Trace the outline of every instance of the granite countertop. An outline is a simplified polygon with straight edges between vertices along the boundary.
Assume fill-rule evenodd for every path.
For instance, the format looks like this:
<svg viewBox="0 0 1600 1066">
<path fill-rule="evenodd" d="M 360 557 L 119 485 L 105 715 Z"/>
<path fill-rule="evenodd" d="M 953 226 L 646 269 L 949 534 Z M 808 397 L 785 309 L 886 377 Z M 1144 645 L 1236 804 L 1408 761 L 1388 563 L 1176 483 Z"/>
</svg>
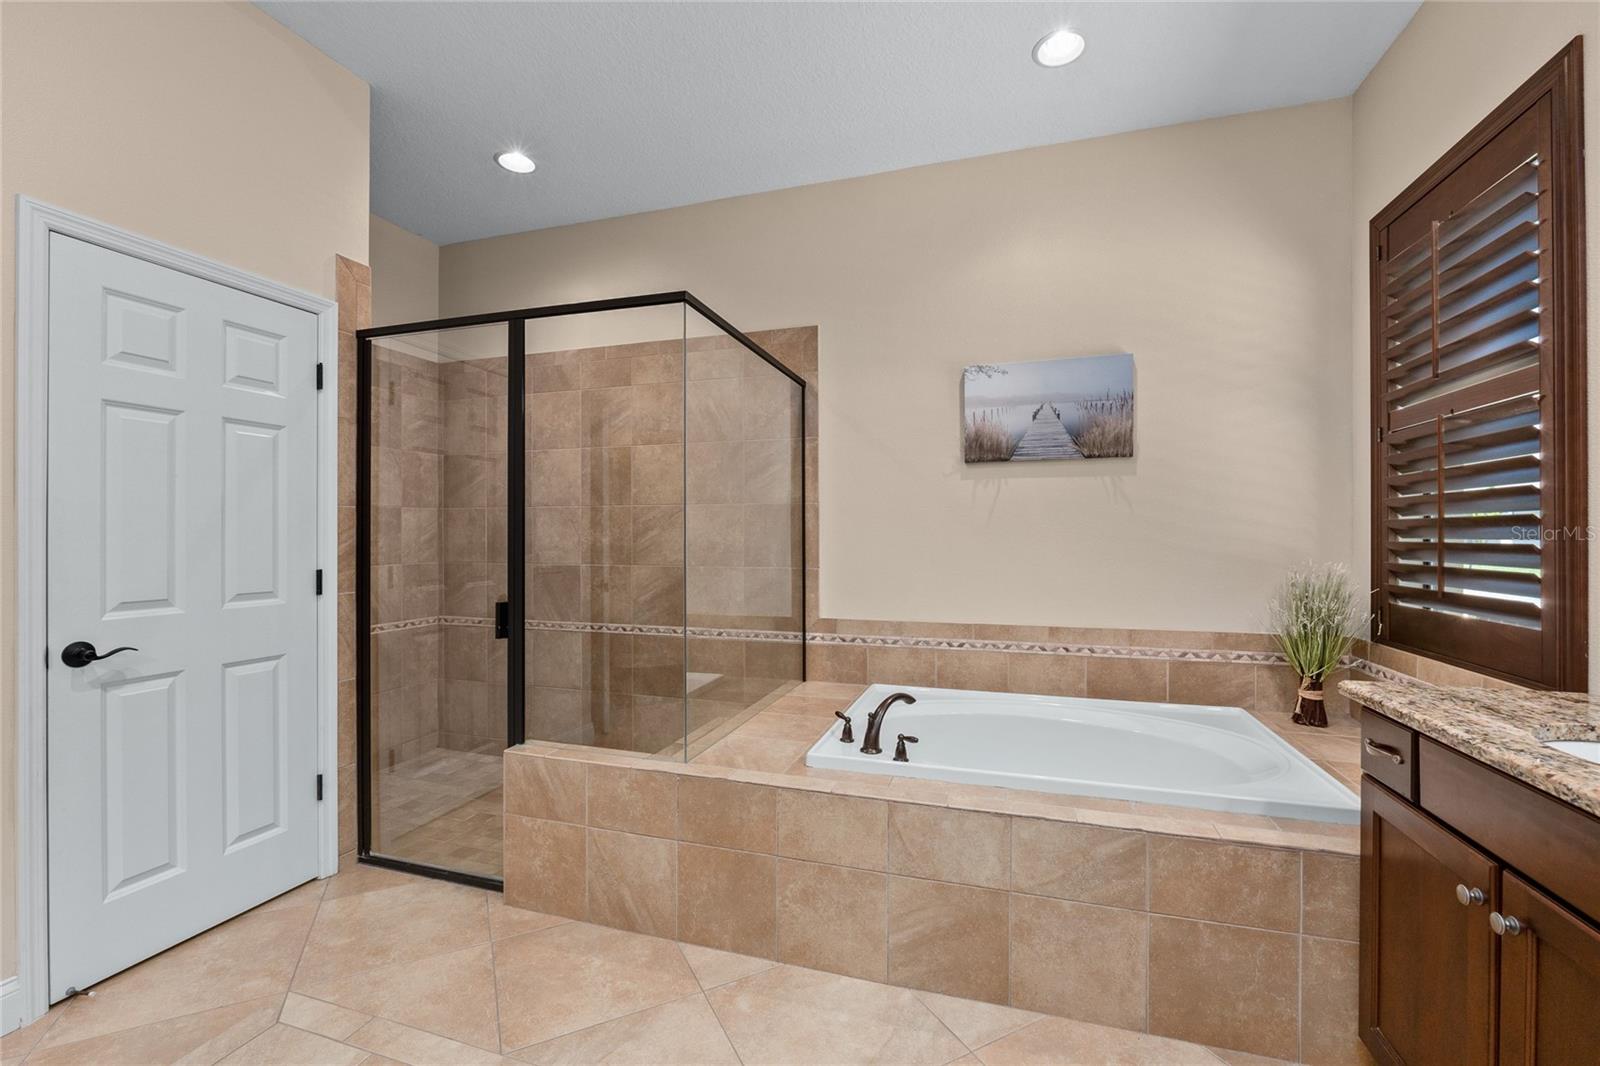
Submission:
<svg viewBox="0 0 1600 1066">
<path fill-rule="evenodd" d="M 1338 690 L 1352 700 L 1555 797 L 1600 817 L 1600 766 L 1543 745 L 1548 740 L 1600 741 L 1600 698 L 1580 693 L 1549 692 L 1518 688 L 1448 687 L 1406 682 L 1343 681 Z"/>
</svg>

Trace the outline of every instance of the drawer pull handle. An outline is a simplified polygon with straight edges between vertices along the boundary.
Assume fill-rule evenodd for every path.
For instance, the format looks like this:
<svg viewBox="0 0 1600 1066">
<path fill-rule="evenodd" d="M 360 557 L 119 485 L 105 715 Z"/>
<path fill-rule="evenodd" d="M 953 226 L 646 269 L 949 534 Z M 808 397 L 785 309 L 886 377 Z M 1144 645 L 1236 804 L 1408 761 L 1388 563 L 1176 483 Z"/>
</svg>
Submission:
<svg viewBox="0 0 1600 1066">
<path fill-rule="evenodd" d="M 1524 924 L 1516 917 L 1503 915 L 1498 912 L 1491 912 L 1489 919 L 1492 931 L 1497 935 L 1508 936 L 1515 936 L 1520 934 L 1525 928 Z"/>
<path fill-rule="evenodd" d="M 1367 737 L 1364 741 L 1365 748 L 1370 754 L 1389 758 L 1398 766 L 1404 763 L 1404 757 L 1398 749 L 1389 745 L 1379 743 Z"/>
<path fill-rule="evenodd" d="M 1458 901 L 1462 906 L 1477 905 L 1484 905 L 1486 897 L 1481 889 L 1476 887 L 1469 888 L 1464 884 L 1458 883 L 1455 889 L 1455 894 Z"/>
</svg>

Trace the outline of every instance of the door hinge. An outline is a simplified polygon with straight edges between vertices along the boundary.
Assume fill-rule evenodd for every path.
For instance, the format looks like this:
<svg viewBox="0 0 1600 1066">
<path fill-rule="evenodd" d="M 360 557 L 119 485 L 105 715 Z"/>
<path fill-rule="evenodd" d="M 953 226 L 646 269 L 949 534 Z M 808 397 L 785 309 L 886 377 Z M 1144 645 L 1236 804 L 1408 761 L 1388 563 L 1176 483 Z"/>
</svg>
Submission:
<svg viewBox="0 0 1600 1066">
<path fill-rule="evenodd" d="M 320 362 L 316 364 L 316 390 L 321 391 L 324 387 L 324 364 Z"/>
<path fill-rule="evenodd" d="M 315 593 L 319 596 L 323 594 L 323 570 L 319 568 L 315 573 Z"/>
<path fill-rule="evenodd" d="M 323 801 L 323 774 L 319 773 L 316 775 L 315 788 L 315 797 L 318 802 Z"/>
<path fill-rule="evenodd" d="M 1376 439 L 1380 444 L 1384 439 L 1384 428 L 1380 426 L 1376 428 Z"/>
</svg>

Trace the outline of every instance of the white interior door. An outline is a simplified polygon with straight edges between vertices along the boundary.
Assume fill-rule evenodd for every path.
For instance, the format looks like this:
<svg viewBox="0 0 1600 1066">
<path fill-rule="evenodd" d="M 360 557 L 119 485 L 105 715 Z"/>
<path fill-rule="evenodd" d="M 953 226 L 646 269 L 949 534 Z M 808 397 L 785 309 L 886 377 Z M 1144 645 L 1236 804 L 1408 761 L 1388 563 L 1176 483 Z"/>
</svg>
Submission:
<svg viewBox="0 0 1600 1066">
<path fill-rule="evenodd" d="M 47 694 L 50 999 L 86 987 L 318 874 L 316 518 L 317 483 L 316 318 L 312 314 L 58 234 L 50 238 L 47 649 Z M 73 668 L 62 656 L 75 642 L 89 642 L 102 656 L 123 645 L 135 649 Z"/>
</svg>

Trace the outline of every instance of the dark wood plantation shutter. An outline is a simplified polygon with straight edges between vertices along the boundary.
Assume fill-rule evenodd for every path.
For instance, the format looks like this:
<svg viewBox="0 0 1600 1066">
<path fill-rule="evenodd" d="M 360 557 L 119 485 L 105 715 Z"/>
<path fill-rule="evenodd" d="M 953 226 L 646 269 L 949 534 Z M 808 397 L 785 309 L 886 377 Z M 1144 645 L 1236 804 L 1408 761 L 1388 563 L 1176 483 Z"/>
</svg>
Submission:
<svg viewBox="0 0 1600 1066">
<path fill-rule="evenodd" d="M 1374 603 L 1379 641 L 1539 687 L 1584 688 L 1586 677 L 1586 551 L 1581 118 L 1578 82 L 1579 44 L 1577 40 L 1373 221 Z"/>
</svg>

